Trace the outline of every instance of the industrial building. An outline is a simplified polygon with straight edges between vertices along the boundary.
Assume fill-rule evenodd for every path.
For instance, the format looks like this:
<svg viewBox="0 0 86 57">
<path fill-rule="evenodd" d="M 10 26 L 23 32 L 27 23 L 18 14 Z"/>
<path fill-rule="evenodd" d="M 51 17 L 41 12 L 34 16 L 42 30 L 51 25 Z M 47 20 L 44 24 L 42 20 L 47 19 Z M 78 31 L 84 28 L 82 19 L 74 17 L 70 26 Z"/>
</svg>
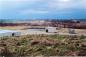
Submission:
<svg viewBox="0 0 86 57">
<path fill-rule="evenodd" d="M 45 28 L 46 32 L 52 33 L 56 33 L 57 32 L 57 28 L 55 27 L 47 27 Z"/>
<path fill-rule="evenodd" d="M 69 28 L 69 33 L 72 34 L 76 34 L 75 29 Z"/>
<path fill-rule="evenodd" d="M 11 30 L 0 30 L 0 37 L 2 37 L 9 36 L 7 37 L 14 36 L 20 36 L 21 34 L 22 33 L 17 31 Z"/>
</svg>

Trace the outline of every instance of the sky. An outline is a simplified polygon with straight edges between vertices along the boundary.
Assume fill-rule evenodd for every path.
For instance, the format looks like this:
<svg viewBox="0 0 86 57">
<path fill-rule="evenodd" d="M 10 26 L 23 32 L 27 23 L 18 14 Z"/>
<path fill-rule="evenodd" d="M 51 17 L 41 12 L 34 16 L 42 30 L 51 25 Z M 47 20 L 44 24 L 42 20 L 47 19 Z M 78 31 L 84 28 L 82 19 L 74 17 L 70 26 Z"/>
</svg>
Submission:
<svg viewBox="0 0 86 57">
<path fill-rule="evenodd" d="M 85 19 L 86 17 L 86 0 L 0 0 L 0 19 Z"/>
</svg>

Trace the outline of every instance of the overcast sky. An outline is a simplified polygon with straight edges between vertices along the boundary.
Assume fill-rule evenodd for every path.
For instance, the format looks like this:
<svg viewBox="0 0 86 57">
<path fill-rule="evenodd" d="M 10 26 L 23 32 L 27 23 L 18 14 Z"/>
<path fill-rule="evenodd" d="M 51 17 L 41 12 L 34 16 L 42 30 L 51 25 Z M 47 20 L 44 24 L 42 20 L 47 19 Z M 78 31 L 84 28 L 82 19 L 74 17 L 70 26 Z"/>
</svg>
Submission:
<svg viewBox="0 0 86 57">
<path fill-rule="evenodd" d="M 0 0 L 0 19 L 67 19 L 65 18 L 70 19 L 72 18 L 73 19 L 80 19 L 84 18 L 85 20 L 86 16 L 86 0 Z"/>
</svg>

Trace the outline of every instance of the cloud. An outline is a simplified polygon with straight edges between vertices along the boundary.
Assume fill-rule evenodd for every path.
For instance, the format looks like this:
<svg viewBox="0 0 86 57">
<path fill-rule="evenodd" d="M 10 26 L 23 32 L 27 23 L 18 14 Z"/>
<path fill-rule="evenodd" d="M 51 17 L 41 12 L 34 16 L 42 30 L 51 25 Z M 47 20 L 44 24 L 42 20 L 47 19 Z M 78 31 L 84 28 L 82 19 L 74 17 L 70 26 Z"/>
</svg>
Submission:
<svg viewBox="0 0 86 57">
<path fill-rule="evenodd" d="M 7 14 L 9 11 L 10 14 L 9 13 L 9 17 L 10 15 L 11 14 L 17 15 L 18 16 L 22 16 L 20 15 L 24 16 L 28 16 L 26 15 L 32 16 L 29 14 L 32 14 L 34 16 L 38 16 L 36 15 L 41 16 L 48 15 L 46 16 L 52 15 L 54 17 L 55 16 L 59 16 L 59 14 L 62 15 L 68 15 L 66 14 L 71 15 L 77 14 L 76 13 L 76 12 L 80 14 L 81 13 L 86 13 L 86 0 L 0 0 L 0 10 L 3 9 L 1 12 L 3 13 L 4 12 L 3 16 Z"/>
<path fill-rule="evenodd" d="M 45 13 L 50 14 L 57 14 L 55 13 L 60 14 L 68 14 L 66 13 L 70 14 L 71 13 L 72 15 L 72 12 L 77 11 L 75 9 L 79 10 L 77 9 L 86 9 L 85 5 L 86 3 L 85 4 L 86 0 L 39 0 L 41 1 L 34 0 L 36 1 L 32 0 L 36 3 L 32 4 L 35 5 L 30 8 L 29 7 L 25 9 L 21 10 L 20 9 L 20 13 L 25 15 L 30 14 L 47 14 Z M 40 3 L 39 4 L 39 2 L 40 2 Z M 31 10 L 30 11 L 30 9 L 31 9 Z"/>
<path fill-rule="evenodd" d="M 12 7 L 19 7 L 27 5 L 25 4 L 31 5 L 29 4 L 34 4 L 40 1 L 41 0 L 0 0 L 0 5 L 4 6 L 3 7 L 3 8 L 6 7 L 10 8 L 10 7 L 14 8 Z"/>
<path fill-rule="evenodd" d="M 82 8 L 80 9 L 86 9 L 86 5 L 85 7 L 86 3 L 86 0 L 0 0 L 1 3 L 3 7 L 5 6 L 6 7 L 10 7 L 8 8 L 12 7 L 13 8 L 14 7 L 19 8 L 17 7 L 27 6 L 28 4 L 28 8 L 30 6 L 31 7 L 41 6 L 47 10 L 47 9 L 52 10 L 50 9 L 58 10 L 62 10 L 76 8 L 76 9 L 80 8 L 78 9 Z M 33 5 L 34 5 L 35 6 L 33 6 Z M 43 5 L 44 5 L 44 6 L 43 7 Z M 48 8 L 45 8 L 46 7 Z"/>
<path fill-rule="evenodd" d="M 30 10 L 26 9 L 28 10 L 23 10 L 19 12 L 22 14 L 42 14 L 49 13 L 49 11 L 41 10 L 32 10 L 34 9 Z"/>
<path fill-rule="evenodd" d="M 0 2 L 6 2 L 4 1 L 9 2 L 32 2 L 41 1 L 39 0 L 0 0 Z"/>
<path fill-rule="evenodd" d="M 86 9 L 85 4 L 86 6 L 86 0 L 53 0 L 48 3 L 48 7 L 51 9 L 61 10 L 74 9 Z"/>
<path fill-rule="evenodd" d="M 77 7 L 79 7 L 83 9 L 86 9 L 86 0 L 81 0 L 83 1 L 79 1 L 79 4 L 78 2 Z"/>
</svg>

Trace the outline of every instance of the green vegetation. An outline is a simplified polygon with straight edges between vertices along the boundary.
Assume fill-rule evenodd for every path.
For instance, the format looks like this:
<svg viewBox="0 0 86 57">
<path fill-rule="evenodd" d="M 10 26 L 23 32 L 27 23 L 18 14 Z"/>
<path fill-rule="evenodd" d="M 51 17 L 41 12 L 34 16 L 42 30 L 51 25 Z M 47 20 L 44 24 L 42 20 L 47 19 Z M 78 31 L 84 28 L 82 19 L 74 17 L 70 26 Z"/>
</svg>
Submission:
<svg viewBox="0 0 86 57">
<path fill-rule="evenodd" d="M 86 37 L 84 36 L 75 36 L 77 37 L 73 36 L 75 37 L 68 36 L 54 35 L 26 35 L 28 36 L 13 37 L 5 37 L 0 39 L 0 56 L 12 56 L 10 57 L 15 56 L 13 57 L 22 56 L 86 56 L 86 39 L 85 41 Z"/>
<path fill-rule="evenodd" d="M 68 36 L 58 35 L 51 35 L 47 36 L 53 39 L 55 39 L 61 41 L 66 39 L 67 37 L 68 39 Z"/>
</svg>

